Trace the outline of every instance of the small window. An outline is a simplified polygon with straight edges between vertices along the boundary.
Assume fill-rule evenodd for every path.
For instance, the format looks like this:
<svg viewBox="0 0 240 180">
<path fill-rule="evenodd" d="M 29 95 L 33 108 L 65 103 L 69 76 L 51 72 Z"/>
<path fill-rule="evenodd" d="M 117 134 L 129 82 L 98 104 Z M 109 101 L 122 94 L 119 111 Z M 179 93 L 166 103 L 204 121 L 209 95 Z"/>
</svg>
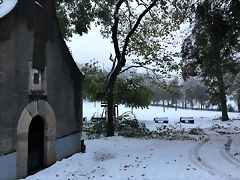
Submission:
<svg viewBox="0 0 240 180">
<path fill-rule="evenodd" d="M 38 73 L 34 73 L 33 83 L 35 84 L 39 84 L 39 74 Z"/>
</svg>

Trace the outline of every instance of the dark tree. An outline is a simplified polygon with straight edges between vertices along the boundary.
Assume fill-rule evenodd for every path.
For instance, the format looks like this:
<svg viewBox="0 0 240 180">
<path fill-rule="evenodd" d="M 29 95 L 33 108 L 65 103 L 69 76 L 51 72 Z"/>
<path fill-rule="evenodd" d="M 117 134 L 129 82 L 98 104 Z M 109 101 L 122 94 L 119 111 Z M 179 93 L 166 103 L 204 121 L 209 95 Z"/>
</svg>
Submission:
<svg viewBox="0 0 240 180">
<path fill-rule="evenodd" d="M 236 60 L 236 56 L 240 49 L 239 39 L 240 27 L 240 14 L 238 9 L 240 8 L 240 1 L 230 0 L 221 1 L 219 0 L 213 0 L 211 1 L 205 0 L 198 4 L 194 10 L 194 19 L 192 22 L 192 29 L 191 33 L 184 41 L 182 45 L 182 49 L 183 77 L 185 78 L 191 76 L 201 76 L 204 83 L 208 88 L 208 92 L 215 95 L 212 97 L 218 97 L 220 101 L 222 113 L 222 121 L 228 120 L 226 98 L 226 94 L 228 87 L 225 82 L 226 74 L 231 74 L 236 75 L 239 71 L 239 65 Z"/>
</svg>

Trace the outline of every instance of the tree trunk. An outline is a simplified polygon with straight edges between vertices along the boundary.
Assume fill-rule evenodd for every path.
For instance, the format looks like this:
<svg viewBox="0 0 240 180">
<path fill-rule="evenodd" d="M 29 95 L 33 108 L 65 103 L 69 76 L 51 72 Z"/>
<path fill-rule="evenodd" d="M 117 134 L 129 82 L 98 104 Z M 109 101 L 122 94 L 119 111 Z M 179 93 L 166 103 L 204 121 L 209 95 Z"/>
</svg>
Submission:
<svg viewBox="0 0 240 180">
<path fill-rule="evenodd" d="M 191 107 L 192 111 L 193 110 L 194 104 L 193 105 L 193 100 L 190 101 Z"/>
<path fill-rule="evenodd" d="M 223 78 L 221 75 L 218 79 L 219 83 L 220 97 L 221 106 L 222 116 L 222 121 L 227 121 L 229 119 L 227 109 L 226 94 L 225 89 L 225 85 L 223 79 Z"/>
<path fill-rule="evenodd" d="M 114 82 L 110 82 L 109 84 L 108 95 L 107 93 L 107 98 L 108 108 L 107 106 L 108 111 L 107 124 L 107 137 L 114 136 L 114 128 L 113 117 L 113 113 L 114 97 L 113 89 L 114 85 Z"/>
<path fill-rule="evenodd" d="M 163 100 L 163 112 L 165 112 L 165 100 Z"/>
<path fill-rule="evenodd" d="M 238 112 L 240 112 L 240 97 L 238 97 Z"/>
<path fill-rule="evenodd" d="M 107 128 L 107 137 L 114 136 L 114 129 L 113 116 L 114 100 L 114 86 L 118 76 L 122 68 L 122 66 L 121 64 L 117 64 L 116 68 L 114 70 L 111 74 L 108 82 L 107 89 L 107 95 L 108 111 Z"/>
</svg>

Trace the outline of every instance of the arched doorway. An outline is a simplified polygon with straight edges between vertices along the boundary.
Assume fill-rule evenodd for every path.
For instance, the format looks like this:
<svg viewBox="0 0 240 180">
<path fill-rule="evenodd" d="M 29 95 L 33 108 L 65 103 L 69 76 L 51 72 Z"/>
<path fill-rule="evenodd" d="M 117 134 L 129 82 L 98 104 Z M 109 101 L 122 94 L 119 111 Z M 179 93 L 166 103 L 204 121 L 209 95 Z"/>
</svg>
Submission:
<svg viewBox="0 0 240 180">
<path fill-rule="evenodd" d="M 17 170 L 16 175 L 18 179 L 24 178 L 29 174 L 28 172 L 35 169 L 38 166 L 43 164 L 44 168 L 49 166 L 53 164 L 56 160 L 56 122 L 54 113 L 51 107 L 47 101 L 41 100 L 37 100 L 39 101 L 34 101 L 28 104 L 23 110 L 19 119 L 17 131 L 17 145 L 16 149 L 17 155 L 17 165 L 16 163 Z M 40 148 L 36 150 L 36 146 Z M 32 154 L 36 153 L 36 155 Z M 40 157 L 43 156 L 43 158 Z"/>
<path fill-rule="evenodd" d="M 28 174 L 34 173 L 35 172 L 43 168 L 44 168 L 44 121 L 42 117 L 38 115 L 32 119 L 32 120 L 29 126 L 28 139 Z"/>
</svg>

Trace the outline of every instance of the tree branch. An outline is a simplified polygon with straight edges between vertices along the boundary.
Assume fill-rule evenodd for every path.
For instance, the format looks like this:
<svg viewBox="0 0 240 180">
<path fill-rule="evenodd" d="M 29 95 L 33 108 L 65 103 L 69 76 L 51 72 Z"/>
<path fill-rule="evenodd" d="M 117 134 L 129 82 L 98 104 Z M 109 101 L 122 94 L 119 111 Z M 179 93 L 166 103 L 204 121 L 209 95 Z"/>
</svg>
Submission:
<svg viewBox="0 0 240 180">
<path fill-rule="evenodd" d="M 110 52 L 110 55 L 109 60 L 113 62 L 112 67 L 110 71 L 107 76 L 107 80 L 112 72 L 113 72 L 116 65 L 116 62 L 117 60 L 116 55 L 114 59 L 113 60 L 112 55 Z"/>
<path fill-rule="evenodd" d="M 124 43 L 122 52 L 121 57 L 121 58 L 120 62 L 122 67 L 124 67 L 126 62 L 125 56 L 126 54 L 126 50 L 129 43 L 130 37 L 134 34 L 140 23 L 142 19 L 151 9 L 153 7 L 157 4 L 155 3 L 159 0 L 153 0 L 151 4 L 140 14 L 136 22 L 133 27 L 127 35 Z M 123 57 L 124 59 L 124 60 L 122 59 Z"/>
<path fill-rule="evenodd" d="M 114 46 L 116 57 L 119 61 L 121 57 L 120 47 L 119 49 L 119 47 L 117 33 L 118 35 L 118 29 L 119 19 L 119 15 L 118 13 L 121 6 L 124 1 L 125 0 L 118 0 L 116 4 L 115 11 L 114 9 L 114 14 L 113 19 L 114 17 L 114 23 L 112 27 L 112 38 Z"/>
<path fill-rule="evenodd" d="M 123 72 L 127 71 L 132 68 L 142 68 L 153 71 L 152 69 L 142 65 L 134 65 L 130 66 L 122 70 L 119 74 L 123 73 Z"/>
<path fill-rule="evenodd" d="M 126 7 L 127 5 L 128 13 L 128 18 L 129 24 L 129 28 L 132 29 L 132 26 L 131 17 L 133 17 L 133 14 L 132 14 L 130 6 L 128 1 L 125 1 Z"/>
<path fill-rule="evenodd" d="M 112 67 L 110 73 L 113 72 L 114 69 L 116 64 L 117 59 L 115 55 L 115 58 L 114 58 Z"/>
</svg>

